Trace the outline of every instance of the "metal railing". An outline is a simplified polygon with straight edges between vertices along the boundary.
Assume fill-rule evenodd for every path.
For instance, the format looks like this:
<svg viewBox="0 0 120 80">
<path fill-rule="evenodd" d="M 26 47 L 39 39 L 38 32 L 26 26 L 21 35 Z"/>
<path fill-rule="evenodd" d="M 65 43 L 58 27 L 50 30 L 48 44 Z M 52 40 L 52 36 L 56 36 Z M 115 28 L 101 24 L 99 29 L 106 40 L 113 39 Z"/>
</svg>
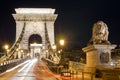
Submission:
<svg viewBox="0 0 120 80">
<path fill-rule="evenodd" d="M 25 57 L 27 58 L 13 60 L 5 61 L 0 63 L 0 74 L 6 71 L 7 70 L 12 68 L 23 62 L 27 60 L 29 58 Z"/>
</svg>

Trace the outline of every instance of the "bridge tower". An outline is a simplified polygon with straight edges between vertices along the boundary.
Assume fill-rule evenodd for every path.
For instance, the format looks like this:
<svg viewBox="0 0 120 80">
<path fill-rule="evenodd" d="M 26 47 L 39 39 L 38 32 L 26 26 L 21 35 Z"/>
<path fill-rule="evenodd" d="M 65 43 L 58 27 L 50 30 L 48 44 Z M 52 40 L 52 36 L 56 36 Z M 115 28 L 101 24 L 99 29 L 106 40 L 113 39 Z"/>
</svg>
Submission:
<svg viewBox="0 0 120 80">
<path fill-rule="evenodd" d="M 48 45 L 48 44 L 53 45 L 55 43 L 54 38 L 54 23 L 57 17 L 57 14 L 54 14 L 55 10 L 56 9 L 48 8 L 17 8 L 16 10 L 15 8 L 16 14 L 13 14 L 14 20 L 15 18 L 16 26 L 16 41 L 17 43 L 19 39 L 20 40 L 19 43 L 19 47 L 18 47 L 19 49 L 28 50 L 29 45 L 28 47 L 29 42 L 27 41 L 29 41 L 29 37 L 34 34 L 36 35 L 36 34 L 40 36 L 42 39 L 43 50 L 44 49 L 46 49 Z"/>
</svg>

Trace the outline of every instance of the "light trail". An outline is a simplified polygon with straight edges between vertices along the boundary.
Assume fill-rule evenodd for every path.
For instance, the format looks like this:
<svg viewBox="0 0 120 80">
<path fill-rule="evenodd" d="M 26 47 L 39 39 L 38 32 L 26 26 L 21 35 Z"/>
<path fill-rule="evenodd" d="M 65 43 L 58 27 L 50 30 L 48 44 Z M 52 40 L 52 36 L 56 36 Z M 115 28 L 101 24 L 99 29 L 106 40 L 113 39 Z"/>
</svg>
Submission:
<svg viewBox="0 0 120 80">
<path fill-rule="evenodd" d="M 7 70 L 6 72 L 9 72 L 25 64 L 31 60 L 28 60 L 26 61 L 25 62 L 18 65 L 12 68 Z"/>
<path fill-rule="evenodd" d="M 32 60 L 19 70 L 18 72 L 21 72 L 22 71 L 27 67 L 28 68 L 27 69 L 31 69 L 30 68 L 37 60 L 38 59 L 34 59 Z M 28 67 L 27 66 L 30 66 Z"/>
<path fill-rule="evenodd" d="M 27 75 L 27 74 L 33 65 L 33 64 L 37 62 L 37 59 L 34 59 L 32 60 L 26 65 L 21 69 L 17 72 L 20 72 L 25 71 L 23 74 L 24 76 Z M 25 80 L 25 77 L 21 77 L 20 80 Z M 25 69 L 26 68 L 28 69 Z"/>
<path fill-rule="evenodd" d="M 43 63 L 42 63 L 39 65 L 44 67 L 42 69 L 38 66 L 36 64 L 34 68 L 38 70 L 35 70 L 38 72 L 33 71 L 35 72 L 33 72 L 35 76 L 39 79 L 48 80 L 48 78 L 47 79 L 39 75 L 39 73 L 41 73 L 53 76 L 57 79 L 60 80 L 58 79 L 71 80 L 77 80 L 75 78 L 71 78 L 66 76 L 61 76 L 60 74 L 56 74 L 50 71 L 47 66 Z M 50 80 L 50 77 L 49 79 Z"/>
</svg>

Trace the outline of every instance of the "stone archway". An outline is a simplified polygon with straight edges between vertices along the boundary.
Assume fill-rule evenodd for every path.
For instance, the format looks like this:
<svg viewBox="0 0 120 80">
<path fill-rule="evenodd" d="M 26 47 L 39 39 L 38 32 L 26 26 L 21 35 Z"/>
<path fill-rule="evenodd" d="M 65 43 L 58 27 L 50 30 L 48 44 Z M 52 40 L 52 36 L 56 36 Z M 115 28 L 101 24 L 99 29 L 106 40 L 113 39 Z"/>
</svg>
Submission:
<svg viewBox="0 0 120 80">
<path fill-rule="evenodd" d="M 42 44 L 42 39 L 40 35 L 36 34 L 32 34 L 29 38 L 29 44 L 34 43 Z"/>
<path fill-rule="evenodd" d="M 29 44 L 29 48 L 30 56 L 33 58 L 37 57 L 35 58 L 40 58 L 43 52 L 42 48 L 43 50 L 42 40 L 41 36 L 37 34 L 32 34 L 29 38 L 29 42 L 28 46 Z"/>
<path fill-rule="evenodd" d="M 46 40 L 46 36 L 45 27 L 47 28 L 48 38 L 49 36 L 50 45 L 53 45 L 55 43 L 54 38 L 54 23 L 57 17 L 57 16 L 55 13 L 54 15 L 55 9 L 49 8 L 17 8 L 16 10 L 15 8 L 16 14 L 13 14 L 14 20 L 15 18 L 16 26 L 16 42 L 20 36 L 20 35 L 22 32 L 23 27 L 25 27 L 23 36 L 21 41 L 20 42 L 19 49 L 29 50 L 28 49 L 28 44 L 29 36 L 33 34 L 37 34 L 41 36 L 42 40 L 43 47 L 44 51 L 47 45 L 45 44 Z"/>
</svg>

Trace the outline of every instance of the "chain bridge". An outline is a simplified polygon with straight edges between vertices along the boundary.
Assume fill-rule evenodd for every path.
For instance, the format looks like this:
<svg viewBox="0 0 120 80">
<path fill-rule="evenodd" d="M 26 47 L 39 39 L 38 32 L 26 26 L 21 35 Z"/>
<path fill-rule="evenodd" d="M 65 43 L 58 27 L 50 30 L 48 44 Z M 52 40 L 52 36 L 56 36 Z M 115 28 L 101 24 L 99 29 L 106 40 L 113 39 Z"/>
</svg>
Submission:
<svg viewBox="0 0 120 80">
<path fill-rule="evenodd" d="M 17 8 L 15 9 L 16 13 L 14 14 L 12 14 L 16 23 L 16 38 L 14 43 L 10 49 L 0 58 L 0 73 L 2 73 L 20 64 L 29 60 L 33 58 L 43 59 L 43 58 L 52 62 L 55 62 L 50 59 L 50 55 L 52 58 L 53 52 L 52 45 L 56 44 L 55 43 L 54 38 L 54 23 L 57 17 L 57 14 L 54 14 L 55 10 L 56 9 L 48 8 Z M 41 43 L 39 44 L 36 43 L 32 44 L 29 41 L 29 37 L 30 39 L 31 35 L 39 35 L 41 39 Z"/>
</svg>

